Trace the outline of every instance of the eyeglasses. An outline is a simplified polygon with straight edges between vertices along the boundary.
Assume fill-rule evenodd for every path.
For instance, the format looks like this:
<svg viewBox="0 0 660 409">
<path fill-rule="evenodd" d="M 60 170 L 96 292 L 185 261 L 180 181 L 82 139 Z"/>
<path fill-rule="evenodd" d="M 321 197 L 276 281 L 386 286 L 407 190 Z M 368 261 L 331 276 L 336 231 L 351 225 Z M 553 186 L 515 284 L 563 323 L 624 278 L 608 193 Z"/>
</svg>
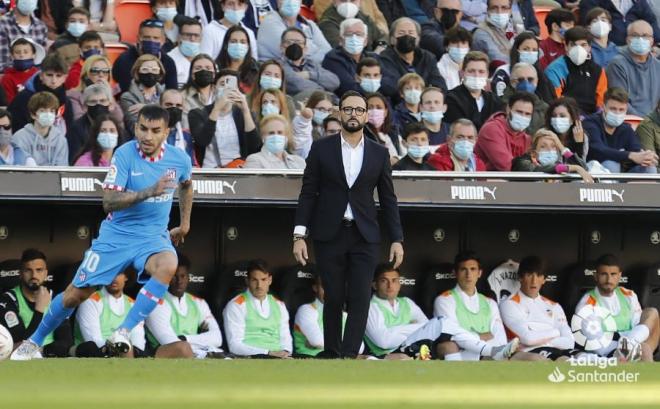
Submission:
<svg viewBox="0 0 660 409">
<path fill-rule="evenodd" d="M 354 112 L 358 115 L 363 115 L 366 113 L 367 109 L 360 107 L 350 107 L 346 106 L 348 107 L 342 107 L 341 110 L 345 115 L 350 115 Z"/>
<path fill-rule="evenodd" d="M 99 74 L 103 74 L 107 75 L 109 74 L 111 70 L 108 68 L 91 68 L 89 72 L 91 73 L 89 74 L 94 74 L 98 75 Z"/>
<path fill-rule="evenodd" d="M 163 22 L 159 20 L 155 19 L 148 19 L 143 21 L 142 21 L 140 25 L 140 28 L 144 27 L 151 28 L 163 28 L 164 26 Z"/>
<path fill-rule="evenodd" d="M 291 44 L 296 44 L 302 47 L 306 46 L 305 45 L 305 41 L 303 40 L 296 40 L 290 39 L 286 39 L 282 41 L 285 46 L 293 45 Z"/>
<path fill-rule="evenodd" d="M 458 9 L 451 9 L 447 8 L 433 7 L 436 9 L 440 10 L 444 13 L 457 13 L 462 10 Z"/>
</svg>

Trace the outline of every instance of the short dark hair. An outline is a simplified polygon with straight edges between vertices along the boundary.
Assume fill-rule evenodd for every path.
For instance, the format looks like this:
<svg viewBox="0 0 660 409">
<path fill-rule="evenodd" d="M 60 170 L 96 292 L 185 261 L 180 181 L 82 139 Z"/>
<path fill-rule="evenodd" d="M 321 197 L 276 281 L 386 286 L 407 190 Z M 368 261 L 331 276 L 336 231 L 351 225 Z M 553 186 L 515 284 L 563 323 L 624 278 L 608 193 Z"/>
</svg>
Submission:
<svg viewBox="0 0 660 409">
<path fill-rule="evenodd" d="M 294 27 L 289 27 L 283 31 L 282 36 L 281 34 L 280 42 L 284 41 L 285 36 L 289 33 L 291 32 L 295 32 L 300 34 L 304 39 L 306 45 L 307 39 L 307 38 L 305 34 L 300 28 L 293 26 Z"/>
<path fill-rule="evenodd" d="M 67 14 L 67 19 L 73 15 L 76 14 L 81 14 L 86 16 L 89 21 L 91 17 L 90 13 L 88 9 L 83 7 L 72 7 Z"/>
<path fill-rule="evenodd" d="M 361 98 L 364 102 L 365 104 L 365 108 L 368 104 L 367 103 L 367 99 L 363 95 L 358 92 L 353 90 L 349 90 L 344 93 L 341 98 L 339 102 L 339 107 L 341 107 L 343 103 L 343 101 L 350 97 L 357 97 Z"/>
<path fill-rule="evenodd" d="M 468 64 L 472 62 L 480 62 L 480 61 L 485 63 L 488 68 L 490 61 L 488 55 L 480 51 L 469 51 L 464 58 L 462 62 L 461 69 L 465 70 Z"/>
<path fill-rule="evenodd" d="M 613 266 L 620 267 L 620 263 L 619 259 L 613 254 L 610 253 L 602 255 L 596 260 L 596 269 L 601 266 Z"/>
<path fill-rule="evenodd" d="M 8 110 L 0 108 L 0 119 L 3 118 L 7 117 L 9 120 L 11 126 L 13 120 L 11 112 L 8 111 Z"/>
<path fill-rule="evenodd" d="M 404 128 L 402 136 L 404 140 L 407 140 L 408 136 L 421 133 L 425 133 L 428 138 L 428 131 L 425 125 L 421 122 L 417 122 L 413 121 L 413 122 L 408 123 Z"/>
<path fill-rule="evenodd" d="M 508 108 L 512 108 L 515 103 L 520 101 L 527 102 L 531 103 L 534 107 L 535 99 L 534 95 L 528 92 L 522 92 L 518 91 L 513 94 L 510 98 L 508 102 Z"/>
<path fill-rule="evenodd" d="M 224 68 L 219 70 L 216 76 L 216 81 L 220 78 L 224 76 L 234 76 L 238 78 L 240 74 L 239 73 L 238 71 L 229 69 L 228 68 Z"/>
<path fill-rule="evenodd" d="M 573 122 L 572 128 L 576 122 L 580 119 L 580 112 L 577 103 L 574 98 L 568 97 L 562 97 L 552 101 L 549 105 L 545 117 L 545 128 L 549 129 L 553 129 L 551 122 L 552 114 L 556 108 L 562 106 L 566 108 L 569 113 Z"/>
<path fill-rule="evenodd" d="M 378 280 L 382 275 L 388 272 L 395 272 L 400 275 L 400 271 L 398 269 L 394 268 L 392 263 L 390 262 L 388 263 L 382 263 L 377 265 L 375 270 L 374 277 L 374 281 Z"/>
<path fill-rule="evenodd" d="M 520 278 L 525 275 L 535 273 L 545 276 L 546 274 L 545 268 L 545 264 L 541 258 L 537 256 L 527 256 L 520 261 L 518 271 L 518 277 Z"/>
<path fill-rule="evenodd" d="M 98 41 L 101 43 L 102 47 L 105 47 L 104 41 L 97 31 L 89 30 L 91 31 L 86 31 L 82 34 L 81 35 L 78 40 L 78 45 L 81 46 L 85 43 L 94 41 Z"/>
<path fill-rule="evenodd" d="M 196 18 L 191 17 L 183 15 L 179 15 L 176 19 L 177 26 L 181 29 L 185 26 L 190 25 L 195 25 L 201 27 L 202 27 L 202 25 L 200 21 Z"/>
<path fill-rule="evenodd" d="M 599 16 L 603 14 L 606 16 L 610 23 L 612 22 L 612 18 L 611 13 L 607 10 L 603 8 L 599 7 L 594 7 L 596 8 L 591 9 L 586 15 L 584 20 L 585 24 L 588 24 Z"/>
<path fill-rule="evenodd" d="M 20 37 L 13 42 L 10 47 L 10 53 L 11 51 L 12 53 L 15 46 L 24 45 L 30 45 L 34 54 L 36 54 L 36 49 L 35 44 L 25 38 L 21 37 Z"/>
<path fill-rule="evenodd" d="M 446 48 L 452 43 L 467 42 L 470 49 L 472 45 L 472 34 L 468 30 L 461 26 L 457 26 L 448 30 L 445 35 L 443 43 L 445 48 Z"/>
<path fill-rule="evenodd" d="M 187 269 L 189 271 L 191 267 L 191 260 L 184 254 L 177 252 L 178 262 L 178 267 L 183 267 Z"/>
<path fill-rule="evenodd" d="M 581 26 L 577 26 L 566 31 L 564 38 L 566 44 L 572 43 L 576 43 L 576 42 L 581 40 L 585 40 L 589 42 L 591 41 L 593 36 L 587 28 Z"/>
<path fill-rule="evenodd" d="M 65 63 L 58 53 L 49 53 L 44 59 L 41 65 L 41 72 L 53 71 L 57 73 L 64 74 L 68 71 L 67 67 Z"/>
<path fill-rule="evenodd" d="M 47 262 L 47 258 L 45 254 L 41 251 L 35 248 L 28 248 L 23 251 L 21 257 L 21 265 L 22 267 L 27 263 L 34 260 L 41 259 Z"/>
<path fill-rule="evenodd" d="M 614 100 L 623 103 L 629 103 L 629 95 L 627 91 L 622 88 L 618 87 L 611 87 L 605 92 L 604 99 L 604 103 L 610 100 Z"/>
<path fill-rule="evenodd" d="M 163 120 L 167 125 L 169 122 L 169 114 L 167 110 L 156 104 L 147 104 L 138 112 L 137 123 L 141 117 L 148 121 L 152 121 Z"/>
<path fill-rule="evenodd" d="M 457 254 L 454 259 L 454 269 L 457 270 L 459 265 L 460 264 L 464 262 L 469 260 L 473 260 L 476 261 L 479 266 L 480 269 L 481 267 L 481 261 L 480 259 L 474 251 L 470 250 L 466 250 Z"/>
<path fill-rule="evenodd" d="M 516 36 L 510 51 L 510 60 L 511 62 L 510 67 L 512 68 L 516 63 L 520 62 L 520 53 L 518 50 L 523 42 L 530 40 L 534 40 L 539 47 L 539 41 L 536 36 L 533 32 L 525 31 Z"/>
<path fill-rule="evenodd" d="M 323 121 L 323 129 L 325 130 L 327 127 L 328 123 L 333 122 L 333 121 L 338 123 L 341 124 L 341 120 L 336 117 L 332 116 L 327 116 Z"/>
<path fill-rule="evenodd" d="M 364 57 L 358 64 L 356 70 L 356 72 L 359 76 L 363 67 L 379 67 L 382 71 L 382 67 L 380 63 L 376 58 L 370 57 Z"/>
<path fill-rule="evenodd" d="M 261 271 L 267 274 L 268 275 L 272 275 L 272 274 L 268 265 L 266 261 L 262 259 L 254 259 L 250 261 L 249 262 L 247 268 L 247 277 L 249 278 L 250 274 L 255 271 Z"/>
<path fill-rule="evenodd" d="M 574 14 L 570 10 L 563 8 L 558 8 L 552 10 L 546 15 L 545 24 L 548 30 L 548 32 L 552 32 L 552 24 L 555 23 L 561 26 L 561 23 L 565 23 L 570 22 L 576 23 L 576 19 Z"/>
</svg>

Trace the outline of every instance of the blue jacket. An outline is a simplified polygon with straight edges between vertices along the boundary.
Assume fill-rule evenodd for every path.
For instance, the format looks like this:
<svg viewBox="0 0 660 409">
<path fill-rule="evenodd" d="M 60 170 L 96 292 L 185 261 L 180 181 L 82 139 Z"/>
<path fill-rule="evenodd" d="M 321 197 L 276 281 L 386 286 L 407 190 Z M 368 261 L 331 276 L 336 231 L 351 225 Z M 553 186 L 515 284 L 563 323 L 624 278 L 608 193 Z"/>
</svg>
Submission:
<svg viewBox="0 0 660 409">
<path fill-rule="evenodd" d="M 194 149 L 193 140 L 191 133 L 187 130 L 182 131 L 184 141 L 186 142 L 186 147 L 185 151 L 191 159 L 193 166 L 197 166 Z M 176 145 L 176 134 L 177 130 L 176 128 L 172 128 L 169 133 L 167 139 L 167 144 L 174 146 Z"/>
<path fill-rule="evenodd" d="M 579 5 L 579 9 L 582 22 L 582 25 L 587 25 L 585 19 L 588 12 L 595 7 L 600 7 L 608 11 L 612 17 L 612 29 L 609 35 L 609 40 L 617 45 L 626 45 L 627 28 L 628 24 L 640 19 L 647 21 L 652 26 L 654 34 L 654 43 L 660 42 L 660 29 L 656 17 L 647 0 L 633 0 L 633 5 L 624 17 L 613 4 L 611 0 L 582 0 Z"/>
<path fill-rule="evenodd" d="M 13 164 L 8 164 L 4 161 L 2 157 L 0 157 L 0 166 L 4 165 L 8 165 L 25 166 L 27 159 L 31 157 L 23 150 L 17 146 L 13 144 L 11 144 L 13 151 Z"/>
<path fill-rule="evenodd" d="M 597 42 L 593 41 L 591 43 L 591 49 L 592 59 L 595 63 L 604 68 L 607 68 L 608 64 L 619 54 L 619 50 L 617 46 L 613 43 L 609 41 L 607 48 L 602 48 Z"/>
<path fill-rule="evenodd" d="M 616 128 L 612 135 L 607 134 L 605 130 L 604 119 L 602 113 L 596 113 L 586 117 L 582 122 L 585 133 L 589 138 L 590 146 L 587 161 L 596 160 L 600 162 L 608 160 L 619 162 L 627 161 L 630 152 L 637 152 L 641 150 L 641 145 L 638 136 L 629 124 L 625 123 Z"/>
</svg>

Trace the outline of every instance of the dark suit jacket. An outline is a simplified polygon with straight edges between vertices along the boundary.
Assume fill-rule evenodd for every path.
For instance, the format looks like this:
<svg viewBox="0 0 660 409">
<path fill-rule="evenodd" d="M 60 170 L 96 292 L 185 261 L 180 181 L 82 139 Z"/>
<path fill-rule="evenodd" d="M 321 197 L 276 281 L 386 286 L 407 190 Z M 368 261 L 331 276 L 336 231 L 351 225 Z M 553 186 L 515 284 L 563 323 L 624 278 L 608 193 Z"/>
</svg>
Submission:
<svg viewBox="0 0 660 409">
<path fill-rule="evenodd" d="M 391 241 L 403 241 L 403 236 L 397 202 L 393 187 L 388 149 L 367 138 L 364 139 L 364 156 L 361 170 L 352 187 L 348 186 L 342 161 L 341 136 L 337 135 L 321 139 L 314 142 L 307 158 L 302 187 L 295 217 L 295 225 L 306 226 L 310 231 L 311 238 L 318 241 L 329 241 L 335 238 L 341 226 L 343 215 L 349 202 L 351 206 L 356 225 L 364 239 L 370 243 L 379 243 L 381 238 L 376 206 L 374 199 L 374 188 L 378 191 L 379 200 Z"/>
</svg>

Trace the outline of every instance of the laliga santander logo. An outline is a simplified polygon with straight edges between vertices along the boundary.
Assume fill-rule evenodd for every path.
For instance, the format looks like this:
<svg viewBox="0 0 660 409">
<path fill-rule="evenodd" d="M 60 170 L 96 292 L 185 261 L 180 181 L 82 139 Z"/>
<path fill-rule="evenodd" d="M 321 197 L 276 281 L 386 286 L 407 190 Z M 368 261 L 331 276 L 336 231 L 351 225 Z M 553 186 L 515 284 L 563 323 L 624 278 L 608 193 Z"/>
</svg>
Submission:
<svg viewBox="0 0 660 409">
<path fill-rule="evenodd" d="M 550 374 L 548 376 L 548 380 L 551 382 L 555 383 L 559 383 L 563 382 L 566 378 L 564 374 L 562 373 L 558 367 L 555 367 L 554 371 Z"/>
</svg>

